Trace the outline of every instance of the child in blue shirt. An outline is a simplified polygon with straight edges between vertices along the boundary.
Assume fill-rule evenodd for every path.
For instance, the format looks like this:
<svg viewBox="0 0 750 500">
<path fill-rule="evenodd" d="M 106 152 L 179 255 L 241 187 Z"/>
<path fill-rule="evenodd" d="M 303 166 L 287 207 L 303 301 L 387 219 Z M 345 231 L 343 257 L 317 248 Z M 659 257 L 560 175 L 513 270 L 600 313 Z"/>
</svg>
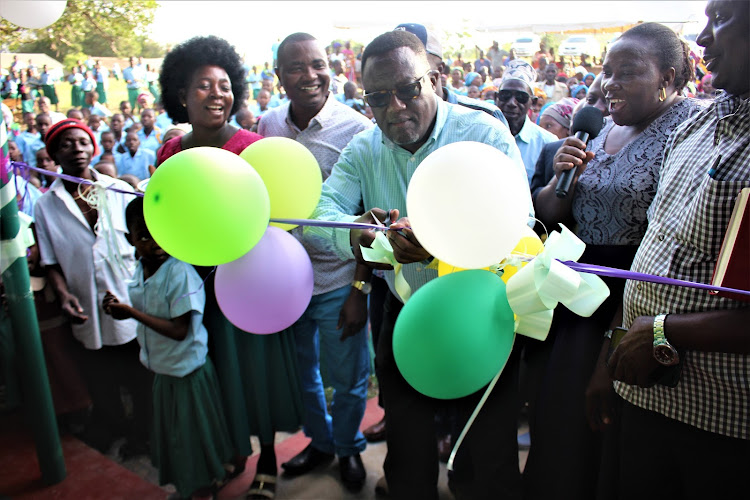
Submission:
<svg viewBox="0 0 750 500">
<path fill-rule="evenodd" d="M 140 257 L 129 291 L 132 306 L 122 303 L 108 291 L 103 300 L 103 309 L 117 319 L 133 318 L 139 322 L 137 330 L 141 363 L 155 373 L 153 388 L 153 412 L 151 436 L 151 461 L 159 470 L 160 484 L 173 483 L 181 497 L 209 496 L 212 485 L 225 479 L 227 474 L 224 464 L 231 462 L 233 452 L 220 396 L 220 389 L 213 364 L 207 356 L 208 333 L 202 323 L 205 299 L 200 277 L 191 265 L 171 257 L 153 240 L 145 223 L 143 212 L 143 199 L 138 197 L 127 206 L 126 219 L 129 240 Z"/>
<path fill-rule="evenodd" d="M 118 155 L 115 158 L 116 165 L 119 175 L 131 174 L 136 176 L 140 181 L 151 177 L 149 166 L 155 166 L 156 162 L 156 155 L 153 151 L 141 147 L 139 138 L 137 132 L 132 131 L 127 133 L 125 142 L 126 152 Z"/>
</svg>

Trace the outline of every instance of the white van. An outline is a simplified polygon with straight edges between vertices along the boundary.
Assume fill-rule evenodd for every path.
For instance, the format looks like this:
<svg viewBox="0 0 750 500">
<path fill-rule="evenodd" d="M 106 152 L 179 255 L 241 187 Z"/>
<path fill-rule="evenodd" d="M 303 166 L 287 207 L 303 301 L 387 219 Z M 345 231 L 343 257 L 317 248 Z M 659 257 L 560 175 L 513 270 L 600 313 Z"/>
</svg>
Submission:
<svg viewBox="0 0 750 500">
<path fill-rule="evenodd" d="M 558 53 L 563 56 L 579 56 L 583 54 L 590 56 L 599 57 L 601 53 L 600 43 L 592 36 L 586 35 L 576 35 L 568 38 L 559 45 Z"/>
<path fill-rule="evenodd" d="M 511 49 L 515 49 L 516 56 L 521 57 L 529 57 L 534 55 L 540 48 L 541 38 L 537 35 L 533 33 L 526 33 L 515 39 L 511 46 Z"/>
</svg>

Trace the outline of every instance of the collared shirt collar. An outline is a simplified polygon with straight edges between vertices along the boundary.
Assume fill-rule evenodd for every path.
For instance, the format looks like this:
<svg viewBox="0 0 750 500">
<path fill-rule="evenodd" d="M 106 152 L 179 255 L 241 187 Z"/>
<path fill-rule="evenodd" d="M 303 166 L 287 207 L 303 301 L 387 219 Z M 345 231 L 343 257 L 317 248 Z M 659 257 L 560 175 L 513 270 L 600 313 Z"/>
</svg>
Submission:
<svg viewBox="0 0 750 500">
<path fill-rule="evenodd" d="M 532 140 L 533 136 L 532 129 L 532 123 L 526 115 L 523 126 L 516 137 L 521 139 L 523 142 L 528 143 Z"/>
<path fill-rule="evenodd" d="M 453 104 L 457 104 L 457 98 L 454 92 L 449 89 L 449 88 L 444 86 L 443 88 L 443 92 L 446 97 L 444 101 Z"/>
<path fill-rule="evenodd" d="M 83 224 L 88 228 L 90 227 L 83 214 L 77 205 L 73 197 L 65 188 L 62 179 L 58 178 L 51 185 L 49 190 L 53 193 L 65 204 L 67 209 Z M 90 166 L 89 169 L 93 181 L 104 181 L 108 182 L 108 185 L 114 184 L 115 179 L 100 173 Z"/>
<path fill-rule="evenodd" d="M 313 123 L 317 123 L 321 128 L 325 128 L 334 121 L 335 104 L 337 101 L 333 93 L 329 91 L 326 101 L 320 111 L 312 118 L 308 124 L 308 129 Z M 287 124 L 295 130 L 299 132 L 300 130 L 298 126 L 294 123 L 291 116 L 292 104 L 291 101 L 283 105 L 287 105 L 287 110 L 285 119 Z"/>
<path fill-rule="evenodd" d="M 743 99 L 736 95 L 730 94 L 726 92 L 722 92 L 716 96 L 714 100 L 714 104 L 716 108 L 716 113 L 718 118 L 721 119 L 729 115 L 736 113 L 741 106 L 750 102 L 750 99 Z"/>
</svg>

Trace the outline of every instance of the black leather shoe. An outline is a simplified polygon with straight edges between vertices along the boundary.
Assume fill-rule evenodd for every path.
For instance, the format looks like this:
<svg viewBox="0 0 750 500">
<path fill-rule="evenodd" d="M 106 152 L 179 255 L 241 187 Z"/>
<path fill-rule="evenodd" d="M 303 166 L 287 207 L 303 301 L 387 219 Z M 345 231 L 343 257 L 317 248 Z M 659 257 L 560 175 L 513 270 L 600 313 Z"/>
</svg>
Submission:
<svg viewBox="0 0 750 500">
<path fill-rule="evenodd" d="M 334 454 L 325 453 L 313 447 L 310 443 L 305 449 L 287 462 L 280 464 L 287 475 L 295 476 L 307 473 L 319 465 L 330 462 L 334 459 Z"/>
<path fill-rule="evenodd" d="M 385 415 L 380 421 L 364 430 L 363 434 L 368 442 L 379 442 L 385 440 L 386 436 L 386 432 Z"/>
<path fill-rule="evenodd" d="M 341 478 L 345 487 L 351 491 L 356 492 L 362 489 L 366 478 L 366 473 L 360 454 L 355 454 L 349 456 L 339 457 L 339 463 Z"/>
</svg>

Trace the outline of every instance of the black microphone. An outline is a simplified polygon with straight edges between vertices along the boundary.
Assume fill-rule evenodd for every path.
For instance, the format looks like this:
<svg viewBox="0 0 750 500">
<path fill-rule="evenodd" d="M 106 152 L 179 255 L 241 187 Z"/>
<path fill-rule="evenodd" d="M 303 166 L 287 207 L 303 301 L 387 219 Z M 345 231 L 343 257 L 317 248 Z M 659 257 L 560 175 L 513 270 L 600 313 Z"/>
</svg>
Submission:
<svg viewBox="0 0 750 500">
<path fill-rule="evenodd" d="M 598 108 L 591 106 L 584 106 L 575 116 L 572 123 L 571 130 L 575 137 L 586 143 L 597 136 L 601 130 L 603 125 L 603 114 Z M 557 184 L 555 193 L 558 198 L 562 198 L 566 197 L 571 186 L 577 166 L 574 167 L 561 173 Z"/>
</svg>

